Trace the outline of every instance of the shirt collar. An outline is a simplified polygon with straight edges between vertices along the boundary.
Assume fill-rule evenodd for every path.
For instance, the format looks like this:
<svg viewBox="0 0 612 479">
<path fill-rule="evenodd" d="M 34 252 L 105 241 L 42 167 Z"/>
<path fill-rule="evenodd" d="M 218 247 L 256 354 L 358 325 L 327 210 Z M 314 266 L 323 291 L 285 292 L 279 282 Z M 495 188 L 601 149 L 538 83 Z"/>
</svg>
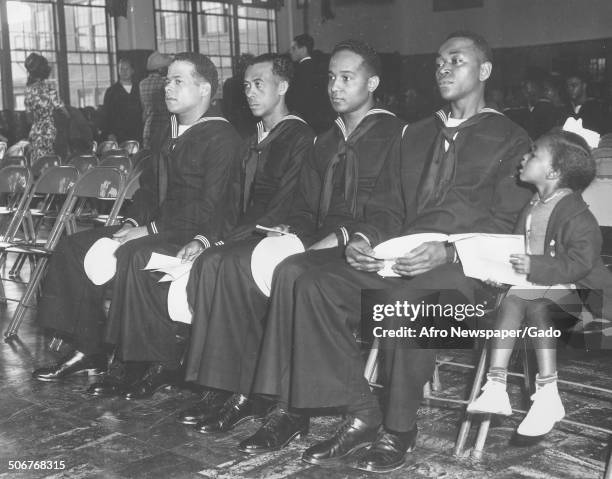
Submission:
<svg viewBox="0 0 612 479">
<path fill-rule="evenodd" d="M 292 114 L 288 114 L 279 120 L 269 132 L 266 131 L 262 120 L 257 123 L 257 143 L 260 143 L 269 133 L 275 129 L 283 122 L 289 120 L 296 120 L 300 121 L 305 124 L 307 123 L 303 119 L 298 116 Z"/>
<path fill-rule="evenodd" d="M 387 110 L 380 108 L 372 108 L 366 113 L 360 122 L 355 129 L 369 116 L 379 114 L 384 114 L 389 115 L 395 117 L 395 114 Z M 338 126 L 344 137 L 345 141 L 348 139 L 347 129 L 345 124 L 342 118 L 338 116 L 335 121 L 336 125 Z"/>
</svg>

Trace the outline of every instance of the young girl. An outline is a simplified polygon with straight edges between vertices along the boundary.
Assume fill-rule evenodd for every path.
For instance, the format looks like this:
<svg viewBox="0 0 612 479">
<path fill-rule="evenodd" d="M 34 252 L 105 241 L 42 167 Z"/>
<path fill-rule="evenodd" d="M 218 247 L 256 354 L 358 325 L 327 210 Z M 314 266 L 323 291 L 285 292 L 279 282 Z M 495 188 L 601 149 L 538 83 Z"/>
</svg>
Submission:
<svg viewBox="0 0 612 479">
<path fill-rule="evenodd" d="M 495 328 L 508 330 L 534 326 L 537 331 L 567 328 L 578 320 L 567 313 L 579 313 L 582 303 L 576 288 L 592 289 L 589 297 L 602 299 L 601 290 L 609 291 L 612 284 L 612 275 L 605 268 L 600 258 L 602 239 L 598 224 L 579 193 L 591 183 L 595 175 L 595 163 L 583 138 L 573 133 L 555 129 L 536 140 L 531 152 L 526 154 L 521 164 L 520 179 L 535 186 L 537 193 L 520 216 L 515 233 L 525 234 L 527 254 L 512 255 L 510 261 L 517 272 L 525 274 L 530 282 L 535 283 L 532 288 L 514 287 L 509 290 L 500 307 Z M 517 429 L 515 442 L 532 442 L 550 431 L 566 415 L 557 388 L 556 353 L 555 338 L 530 338 L 536 353 L 539 372 L 536 376 L 536 390 L 530 410 Z M 511 415 L 512 411 L 506 389 L 507 369 L 515 338 L 497 339 L 492 339 L 490 367 L 482 394 L 467 407 L 468 412 Z"/>
</svg>

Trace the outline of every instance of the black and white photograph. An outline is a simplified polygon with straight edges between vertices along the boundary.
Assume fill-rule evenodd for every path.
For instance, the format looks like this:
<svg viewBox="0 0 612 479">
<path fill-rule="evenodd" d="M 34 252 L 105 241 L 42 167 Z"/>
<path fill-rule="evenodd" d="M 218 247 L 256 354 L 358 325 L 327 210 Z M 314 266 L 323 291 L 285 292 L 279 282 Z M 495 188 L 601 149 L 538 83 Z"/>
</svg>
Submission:
<svg viewBox="0 0 612 479">
<path fill-rule="evenodd" d="M 612 479 L 612 1 L 599 0 L 0 0 L 0 479 L 320 479 Z"/>
</svg>

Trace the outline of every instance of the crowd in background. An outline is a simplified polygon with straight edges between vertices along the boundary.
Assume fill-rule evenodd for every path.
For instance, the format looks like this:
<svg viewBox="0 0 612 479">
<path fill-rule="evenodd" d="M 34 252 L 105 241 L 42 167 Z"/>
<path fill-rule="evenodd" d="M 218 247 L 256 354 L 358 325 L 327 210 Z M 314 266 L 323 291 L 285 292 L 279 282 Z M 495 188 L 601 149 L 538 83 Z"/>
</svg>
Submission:
<svg viewBox="0 0 612 479">
<path fill-rule="evenodd" d="M 126 140 L 138 140 L 144 148 L 151 148 L 156 131 L 162 131 L 168 120 L 163 90 L 165 74 L 173 55 L 152 52 L 147 61 L 147 77 L 139 82 L 133 81 L 134 67 L 128 58 L 120 58 L 118 64 L 118 81 L 106 90 L 103 106 L 77 109 L 63 104 L 53 82 L 48 81 L 50 70 L 47 60 L 39 54 L 31 54 L 26 62 L 29 78 L 26 94 L 26 117 L 29 124 L 29 140 L 33 147 L 32 159 L 55 153 L 62 157 L 87 151 L 90 141 L 114 140 L 120 143 Z M 594 92 L 588 75 L 581 71 L 575 71 L 563 76 L 531 68 L 520 84 L 507 87 L 490 86 L 487 90 L 487 103 L 526 129 L 531 138 L 536 138 L 554 126 L 561 126 L 568 117 L 582 118 L 584 127 L 602 134 L 612 132 L 612 87 L 603 87 Z M 335 116 L 327 97 L 327 56 L 314 48 L 314 39 L 305 34 L 296 37 L 288 53 L 296 67 L 295 81 L 288 94 L 287 101 L 291 110 L 304 118 L 318 134 L 331 126 Z M 215 102 L 223 114 L 236 128 L 244 139 L 254 133 L 257 120 L 252 114 L 245 99 L 242 82 L 245 66 L 254 55 L 246 53 L 234 59 L 234 76 L 225 80 L 220 97 Z M 383 86 L 377 94 L 379 103 L 409 124 L 428 116 L 441 105 L 440 96 L 409 86 L 400 91 L 385 90 Z M 0 136 L 9 139 L 10 126 L 5 118 L 0 118 Z M 18 131 L 14 141 L 26 138 Z"/>
</svg>

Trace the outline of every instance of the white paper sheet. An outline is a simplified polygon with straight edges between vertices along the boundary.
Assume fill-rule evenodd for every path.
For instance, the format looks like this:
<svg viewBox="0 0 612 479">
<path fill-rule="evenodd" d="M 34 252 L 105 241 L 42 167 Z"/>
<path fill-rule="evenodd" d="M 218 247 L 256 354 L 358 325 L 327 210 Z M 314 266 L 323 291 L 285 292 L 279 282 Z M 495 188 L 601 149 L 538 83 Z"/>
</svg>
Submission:
<svg viewBox="0 0 612 479">
<path fill-rule="evenodd" d="M 182 260 L 174 256 L 167 255 L 153 252 L 147 264 L 142 270 L 161 270 L 165 268 L 181 265 L 182 264 Z"/>
<path fill-rule="evenodd" d="M 454 242 L 457 252 L 460 258 L 464 273 L 466 276 L 482 280 L 489 280 L 501 283 L 528 287 L 532 285 L 527 279 L 526 275 L 518 273 L 514 270 L 510 261 L 510 254 L 525 254 L 525 240 L 523 235 L 517 235 L 474 234 L 476 235 L 457 235 L 449 237 L 449 241 Z"/>
</svg>

